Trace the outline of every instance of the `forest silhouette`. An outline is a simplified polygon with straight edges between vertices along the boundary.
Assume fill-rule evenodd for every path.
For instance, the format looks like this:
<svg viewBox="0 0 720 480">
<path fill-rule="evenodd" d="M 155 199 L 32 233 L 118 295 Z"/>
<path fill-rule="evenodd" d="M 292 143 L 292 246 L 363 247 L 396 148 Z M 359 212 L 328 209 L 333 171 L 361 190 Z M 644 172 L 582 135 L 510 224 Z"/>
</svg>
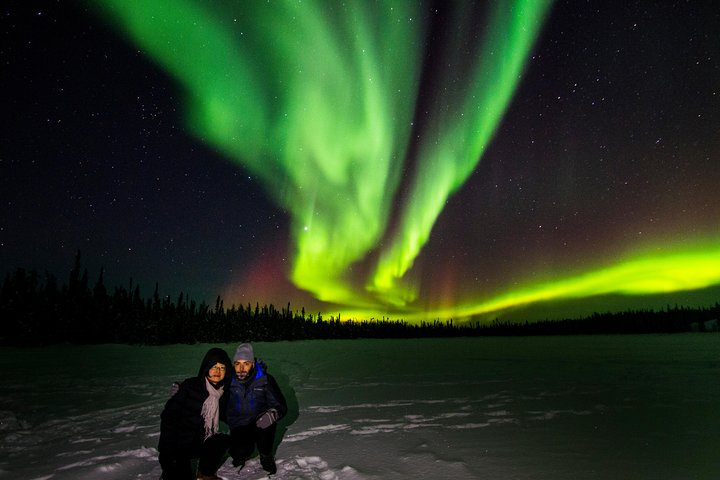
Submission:
<svg viewBox="0 0 720 480">
<path fill-rule="evenodd" d="M 103 269 L 92 288 L 78 252 L 67 282 L 60 285 L 56 277 L 48 273 L 42 276 L 35 271 L 20 268 L 6 275 L 0 290 L 0 344 L 24 346 L 64 343 L 80 344 L 120 343 L 125 344 L 228 343 L 232 342 L 322 339 L 387 338 L 608 334 L 671 333 L 695 331 L 717 331 L 720 314 L 720 303 L 705 307 L 669 306 L 661 310 L 635 310 L 613 313 L 594 313 L 587 317 L 529 322 L 481 321 L 456 322 L 451 319 L 438 319 L 415 323 L 389 318 L 358 320 L 331 316 L 327 319 L 320 314 L 307 314 L 304 308 L 293 311 L 290 305 L 279 309 L 272 305 L 225 306 L 222 298 L 218 296 L 214 306 L 197 302 L 181 292 L 174 301 L 168 296 L 160 297 L 158 283 L 149 299 L 143 297 L 139 285 L 130 282 L 128 288 L 116 286 L 110 292 L 105 285 Z"/>
</svg>

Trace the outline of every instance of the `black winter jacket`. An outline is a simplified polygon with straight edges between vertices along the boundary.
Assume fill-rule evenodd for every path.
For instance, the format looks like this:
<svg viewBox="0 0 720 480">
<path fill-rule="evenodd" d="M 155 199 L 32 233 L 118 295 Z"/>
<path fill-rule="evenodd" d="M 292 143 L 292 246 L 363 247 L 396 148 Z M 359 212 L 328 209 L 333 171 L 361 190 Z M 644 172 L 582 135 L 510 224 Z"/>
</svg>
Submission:
<svg viewBox="0 0 720 480">
<path fill-rule="evenodd" d="M 178 391 L 167 402 L 161 414 L 160 436 L 158 450 L 162 452 L 180 452 L 192 456 L 199 455 L 205 434 L 204 420 L 201 413 L 203 404 L 208 395 L 205 379 L 211 367 L 217 363 L 223 363 L 226 367 L 226 375 L 223 384 L 225 390 L 220 400 L 221 419 L 225 410 L 229 391 L 228 386 L 233 370 L 230 360 L 226 352 L 219 348 L 213 348 L 208 351 L 203 359 L 197 376 L 186 379 L 181 383 Z"/>
</svg>

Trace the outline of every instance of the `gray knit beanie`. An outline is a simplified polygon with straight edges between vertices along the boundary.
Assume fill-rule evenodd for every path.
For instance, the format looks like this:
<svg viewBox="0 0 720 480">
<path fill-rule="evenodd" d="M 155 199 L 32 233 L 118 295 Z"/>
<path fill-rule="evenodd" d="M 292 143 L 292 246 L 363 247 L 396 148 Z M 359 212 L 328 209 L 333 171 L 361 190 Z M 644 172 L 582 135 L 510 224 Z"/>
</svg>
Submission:
<svg viewBox="0 0 720 480">
<path fill-rule="evenodd" d="M 253 349 L 251 344 L 247 343 L 243 343 L 238 346 L 233 358 L 233 362 L 242 361 L 254 361 L 254 354 Z"/>
</svg>

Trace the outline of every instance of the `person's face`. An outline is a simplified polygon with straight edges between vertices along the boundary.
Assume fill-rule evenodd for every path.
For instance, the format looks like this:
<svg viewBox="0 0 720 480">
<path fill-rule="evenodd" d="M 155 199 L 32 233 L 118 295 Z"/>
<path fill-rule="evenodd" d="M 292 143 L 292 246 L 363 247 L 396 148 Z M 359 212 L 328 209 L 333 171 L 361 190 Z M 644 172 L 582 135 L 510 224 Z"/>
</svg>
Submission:
<svg viewBox="0 0 720 480">
<path fill-rule="evenodd" d="M 234 369 L 236 373 L 238 379 L 242 380 L 246 379 L 250 372 L 253 366 L 253 362 L 245 360 L 239 360 L 234 362 Z"/>
<path fill-rule="evenodd" d="M 220 382 L 225 378 L 226 372 L 226 367 L 221 363 L 215 363 L 209 370 L 207 377 L 212 384 L 216 384 Z"/>
</svg>

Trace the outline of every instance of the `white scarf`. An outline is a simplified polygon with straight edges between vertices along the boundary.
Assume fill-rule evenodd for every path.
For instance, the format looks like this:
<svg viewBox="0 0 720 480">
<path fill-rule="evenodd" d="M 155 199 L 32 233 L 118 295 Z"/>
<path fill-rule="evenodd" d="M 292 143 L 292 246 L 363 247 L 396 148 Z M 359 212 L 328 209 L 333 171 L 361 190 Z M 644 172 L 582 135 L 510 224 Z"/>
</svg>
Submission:
<svg viewBox="0 0 720 480">
<path fill-rule="evenodd" d="M 207 378 L 205 378 L 206 388 L 208 392 L 208 396 L 205 400 L 202 407 L 201 413 L 204 419 L 205 431 L 205 440 L 214 434 L 218 432 L 219 424 L 219 400 L 223 393 L 224 387 L 214 388 Z"/>
</svg>

